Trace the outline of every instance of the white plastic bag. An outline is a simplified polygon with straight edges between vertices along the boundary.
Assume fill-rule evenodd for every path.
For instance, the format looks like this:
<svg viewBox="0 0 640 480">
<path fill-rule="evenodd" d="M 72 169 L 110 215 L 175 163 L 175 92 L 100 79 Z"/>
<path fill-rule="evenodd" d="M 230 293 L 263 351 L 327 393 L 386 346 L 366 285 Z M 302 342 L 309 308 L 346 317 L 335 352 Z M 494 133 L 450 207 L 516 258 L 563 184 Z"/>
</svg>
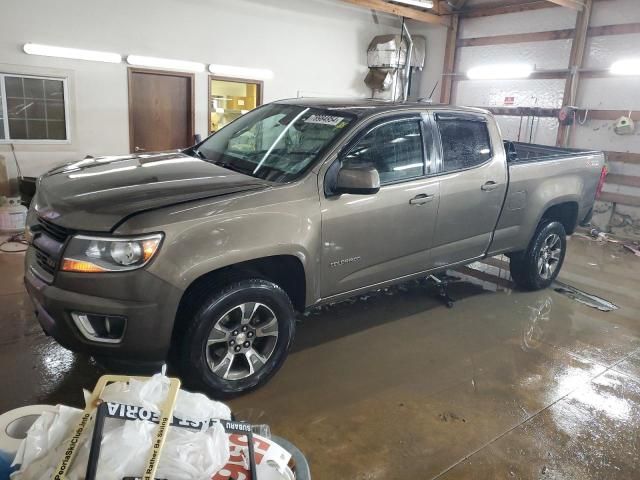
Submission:
<svg viewBox="0 0 640 480">
<path fill-rule="evenodd" d="M 222 403 L 211 400 L 205 396 L 179 390 L 173 416 L 180 419 L 204 424 L 203 429 L 196 431 L 176 426 L 169 428 L 160 459 L 157 477 L 172 480 L 208 480 L 229 461 L 229 445 L 228 436 L 220 424 L 209 425 L 208 419 L 215 418 L 230 420 L 231 416 L 229 408 Z M 82 411 L 60 405 L 56 414 L 44 413 L 31 427 L 16 456 L 15 465 L 21 464 L 20 470 L 12 475 L 12 480 L 49 480 L 57 467 L 67 447 L 71 433 L 78 424 Z M 157 424 L 138 420 L 124 420 L 107 418 L 104 427 L 97 473 L 98 480 L 120 480 L 126 476 L 138 476 L 143 473 L 150 453 Z M 116 382 L 106 387 L 101 398 L 105 401 L 137 406 L 158 414 L 169 390 L 169 380 L 163 373 L 155 375 L 146 381 L 131 379 L 128 383 Z M 92 421 L 84 432 L 77 446 L 77 454 L 70 469 L 66 473 L 68 480 L 84 480 L 94 426 Z"/>
<path fill-rule="evenodd" d="M 209 480 L 217 472 L 226 465 L 229 458 L 229 450 L 228 437 L 221 424 L 215 424 L 200 431 L 196 432 L 176 427 L 169 430 L 168 436 L 162 452 L 156 477 L 174 480 Z"/>
<path fill-rule="evenodd" d="M 143 381 L 132 379 L 127 383 L 123 382 L 116 382 L 106 386 L 101 397 L 105 401 L 137 406 L 143 407 L 157 414 L 160 410 L 160 406 L 168 394 L 170 381 L 168 377 L 164 376 L 161 372 L 152 376 L 149 380 Z"/>
<path fill-rule="evenodd" d="M 180 390 L 178 394 L 177 400 L 174 411 L 174 416 L 181 419 L 199 422 L 205 421 L 211 419 L 218 419 L 231 420 L 231 412 L 228 406 L 223 403 L 212 400 L 200 393 L 193 393 L 182 390 Z"/>
<path fill-rule="evenodd" d="M 38 419 L 31 426 L 27 434 L 30 441 L 26 442 L 23 441 L 14 459 L 13 465 L 26 464 L 30 464 L 34 461 L 45 456 L 47 452 L 58 445 L 67 437 L 70 432 L 71 426 L 75 424 L 79 421 L 81 412 L 79 409 L 58 405 L 56 413 L 48 412 L 43 412 Z"/>
</svg>

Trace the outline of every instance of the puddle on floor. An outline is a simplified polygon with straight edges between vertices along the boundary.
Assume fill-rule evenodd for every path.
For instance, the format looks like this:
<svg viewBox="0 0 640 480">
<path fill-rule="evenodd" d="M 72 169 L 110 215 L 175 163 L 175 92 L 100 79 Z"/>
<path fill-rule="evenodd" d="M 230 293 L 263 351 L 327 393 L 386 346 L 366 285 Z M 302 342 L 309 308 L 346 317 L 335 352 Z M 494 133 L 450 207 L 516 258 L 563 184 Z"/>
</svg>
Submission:
<svg viewBox="0 0 640 480">
<path fill-rule="evenodd" d="M 618 306 L 602 298 L 595 295 L 589 294 L 571 286 L 558 281 L 554 281 L 551 287 L 558 293 L 560 293 L 578 302 L 601 311 L 606 312 L 619 309 Z"/>
</svg>

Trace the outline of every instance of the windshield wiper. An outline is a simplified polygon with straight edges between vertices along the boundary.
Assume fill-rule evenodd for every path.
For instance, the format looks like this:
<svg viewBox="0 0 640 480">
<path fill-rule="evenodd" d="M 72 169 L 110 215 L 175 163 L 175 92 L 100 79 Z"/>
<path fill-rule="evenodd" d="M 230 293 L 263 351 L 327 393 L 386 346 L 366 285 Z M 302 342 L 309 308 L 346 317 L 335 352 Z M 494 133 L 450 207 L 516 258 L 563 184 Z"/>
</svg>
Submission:
<svg viewBox="0 0 640 480">
<path fill-rule="evenodd" d="M 202 159 L 207 160 L 207 157 L 201 152 L 196 148 L 194 146 L 191 150 L 196 156 Z"/>
<path fill-rule="evenodd" d="M 243 174 L 253 176 L 247 171 L 229 163 L 227 163 L 220 161 L 214 161 L 208 160 L 215 165 L 234 171 Z"/>
</svg>

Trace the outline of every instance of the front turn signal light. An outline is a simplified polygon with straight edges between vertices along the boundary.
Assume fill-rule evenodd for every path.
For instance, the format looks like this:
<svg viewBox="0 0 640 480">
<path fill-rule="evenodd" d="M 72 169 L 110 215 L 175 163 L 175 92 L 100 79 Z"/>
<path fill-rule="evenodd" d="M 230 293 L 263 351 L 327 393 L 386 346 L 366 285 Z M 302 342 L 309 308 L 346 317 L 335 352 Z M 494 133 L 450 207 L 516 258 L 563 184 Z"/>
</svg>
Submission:
<svg viewBox="0 0 640 480">
<path fill-rule="evenodd" d="M 96 273 L 103 272 L 107 271 L 107 270 L 91 262 L 65 258 L 62 265 L 61 270 L 69 272 L 92 273 Z"/>
</svg>

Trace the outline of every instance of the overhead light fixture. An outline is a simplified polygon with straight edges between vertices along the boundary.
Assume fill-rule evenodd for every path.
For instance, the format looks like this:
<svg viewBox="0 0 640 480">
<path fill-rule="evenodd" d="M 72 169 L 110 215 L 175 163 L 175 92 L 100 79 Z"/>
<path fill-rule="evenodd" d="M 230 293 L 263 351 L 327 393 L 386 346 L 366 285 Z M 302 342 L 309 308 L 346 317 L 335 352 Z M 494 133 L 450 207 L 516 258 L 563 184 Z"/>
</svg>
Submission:
<svg viewBox="0 0 640 480">
<path fill-rule="evenodd" d="M 467 77 L 470 79 L 511 79 L 528 78 L 533 72 L 533 66 L 526 64 L 492 64 L 494 65 L 489 65 L 474 67 L 467 71 Z"/>
<path fill-rule="evenodd" d="M 24 52 L 28 54 L 73 59 L 114 63 L 121 63 L 122 57 L 116 53 L 88 50 L 63 47 L 31 43 L 26 43 L 23 47 Z"/>
<path fill-rule="evenodd" d="M 632 58 L 630 59 L 625 59 L 617 61 L 612 64 L 610 68 L 610 73 L 616 75 L 640 75 L 640 58 Z"/>
<path fill-rule="evenodd" d="M 205 70 L 205 65 L 201 63 L 195 62 L 146 56 L 134 55 L 128 55 L 126 59 L 127 63 L 131 65 L 155 68 L 165 68 L 179 70 L 184 70 L 196 72 L 201 72 Z"/>
<path fill-rule="evenodd" d="M 394 4 L 395 3 L 408 5 L 415 6 L 420 8 L 431 9 L 434 7 L 434 2 L 431 0 L 392 0 Z"/>
<path fill-rule="evenodd" d="M 224 65 L 211 64 L 209 67 L 210 72 L 215 75 L 246 79 L 265 80 L 271 79 L 275 76 L 271 70 L 265 69 L 252 68 Z"/>
</svg>

